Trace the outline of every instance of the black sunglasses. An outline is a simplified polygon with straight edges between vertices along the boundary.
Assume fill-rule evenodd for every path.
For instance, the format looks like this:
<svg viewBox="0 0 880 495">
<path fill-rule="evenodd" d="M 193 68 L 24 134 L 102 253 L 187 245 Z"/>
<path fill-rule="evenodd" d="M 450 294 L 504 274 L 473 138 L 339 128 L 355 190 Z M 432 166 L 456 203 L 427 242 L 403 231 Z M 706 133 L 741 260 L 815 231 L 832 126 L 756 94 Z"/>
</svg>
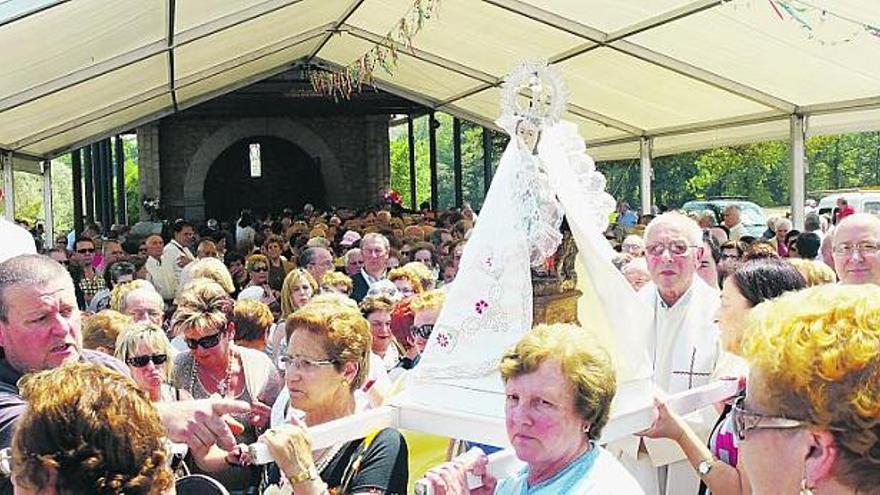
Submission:
<svg viewBox="0 0 880 495">
<path fill-rule="evenodd" d="M 126 359 L 126 363 L 134 367 L 140 368 L 146 366 L 151 361 L 158 366 L 163 364 L 166 362 L 168 357 L 167 354 L 156 354 L 152 355 L 147 355 L 132 357 Z"/>
<path fill-rule="evenodd" d="M 429 338 L 434 328 L 434 324 L 426 324 L 419 326 L 412 326 L 411 333 L 415 336 L 425 339 Z"/>
<path fill-rule="evenodd" d="M 185 339 L 186 344 L 190 350 L 194 350 L 199 346 L 205 349 L 209 349 L 217 346 L 221 338 L 223 332 L 218 332 L 218 333 L 197 339 Z"/>
<path fill-rule="evenodd" d="M 93 253 L 95 253 L 96 250 L 93 248 L 86 248 L 82 249 L 77 249 L 76 252 L 80 254 Z"/>
<path fill-rule="evenodd" d="M 267 270 L 269 269 L 265 266 L 260 265 L 256 266 L 253 266 L 249 271 L 257 273 L 269 271 Z"/>
</svg>

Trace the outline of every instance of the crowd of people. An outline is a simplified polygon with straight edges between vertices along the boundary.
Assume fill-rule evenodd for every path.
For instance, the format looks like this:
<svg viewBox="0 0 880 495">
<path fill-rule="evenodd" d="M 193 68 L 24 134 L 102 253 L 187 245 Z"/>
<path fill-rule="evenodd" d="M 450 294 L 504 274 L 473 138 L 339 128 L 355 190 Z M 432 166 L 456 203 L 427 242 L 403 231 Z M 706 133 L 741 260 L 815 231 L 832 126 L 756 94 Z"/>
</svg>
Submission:
<svg viewBox="0 0 880 495">
<path fill-rule="evenodd" d="M 406 385 L 409 372 L 418 365 L 456 276 L 476 215 L 469 207 L 440 214 L 387 209 L 318 211 L 308 205 L 301 211 L 257 218 L 247 210 L 232 224 L 211 220 L 199 225 L 181 218 L 166 225 L 117 226 L 102 233 L 96 224 L 38 250 L 23 237 L 5 236 L 0 265 L 0 450 L 3 493 L 170 493 L 181 480 L 200 475 L 231 493 L 407 493 L 416 484 L 440 494 L 600 493 L 689 495 L 699 493 L 880 493 L 880 283 L 880 217 L 856 213 L 829 223 L 810 213 L 803 232 L 794 231 L 788 219 L 773 219 L 764 238 L 747 237 L 734 205 L 725 210 L 723 220 L 674 212 L 639 218 L 624 207 L 606 235 L 619 254 L 613 261 L 654 318 L 648 352 L 658 389 L 675 394 L 724 377 L 740 380 L 740 393 L 719 406 L 682 417 L 658 394 L 655 423 L 626 446 L 600 442 L 619 385 L 612 359 L 589 322 L 537 326 L 500 357 L 507 435 L 522 468 L 498 479 L 490 475 L 485 453 L 442 451 L 444 462 L 426 471 L 412 464 L 422 447 L 409 433 L 385 427 L 358 439 L 314 450 L 308 429 L 381 406 Z M 275 462 L 255 464 L 249 445 L 264 443 Z"/>
</svg>

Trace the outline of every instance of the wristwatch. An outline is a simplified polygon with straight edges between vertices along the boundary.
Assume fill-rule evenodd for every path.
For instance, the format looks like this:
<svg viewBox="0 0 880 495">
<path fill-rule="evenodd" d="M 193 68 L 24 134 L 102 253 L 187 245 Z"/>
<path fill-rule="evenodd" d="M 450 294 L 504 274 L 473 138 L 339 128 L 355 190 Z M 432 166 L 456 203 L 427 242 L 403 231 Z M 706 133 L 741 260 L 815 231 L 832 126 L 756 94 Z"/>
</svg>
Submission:
<svg viewBox="0 0 880 495">
<path fill-rule="evenodd" d="M 704 460 L 699 463 L 697 467 L 697 471 L 700 477 L 702 478 L 709 474 L 716 462 L 713 458 L 708 460 Z"/>
<path fill-rule="evenodd" d="M 296 484 L 301 483 L 305 481 L 312 481 L 318 479 L 319 475 L 316 468 L 313 463 L 309 468 L 298 473 L 288 478 L 291 484 Z"/>
</svg>

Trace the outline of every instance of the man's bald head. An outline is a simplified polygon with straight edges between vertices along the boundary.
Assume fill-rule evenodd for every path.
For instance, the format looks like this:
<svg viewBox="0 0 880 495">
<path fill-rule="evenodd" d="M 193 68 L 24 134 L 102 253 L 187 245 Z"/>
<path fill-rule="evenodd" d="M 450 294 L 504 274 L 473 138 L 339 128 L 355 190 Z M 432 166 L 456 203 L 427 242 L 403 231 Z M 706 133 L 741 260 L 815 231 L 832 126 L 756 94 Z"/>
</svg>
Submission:
<svg viewBox="0 0 880 495">
<path fill-rule="evenodd" d="M 880 218 L 872 214 L 860 213 L 848 216 L 840 222 L 834 232 L 832 249 L 835 269 L 841 282 L 847 284 L 862 284 L 869 283 L 880 284 L 880 254 L 877 250 L 880 245 Z"/>
</svg>

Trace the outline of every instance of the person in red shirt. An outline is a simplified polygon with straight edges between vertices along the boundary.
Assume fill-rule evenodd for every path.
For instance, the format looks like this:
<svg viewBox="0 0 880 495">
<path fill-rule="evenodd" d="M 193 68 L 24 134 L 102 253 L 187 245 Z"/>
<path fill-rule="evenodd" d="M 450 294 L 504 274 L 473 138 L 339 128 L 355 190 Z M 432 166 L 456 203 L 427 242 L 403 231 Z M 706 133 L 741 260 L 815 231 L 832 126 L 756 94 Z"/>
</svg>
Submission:
<svg viewBox="0 0 880 495">
<path fill-rule="evenodd" d="M 846 199 L 841 197 L 837 199 L 837 213 L 835 221 L 835 224 L 837 224 L 845 218 L 850 215 L 854 214 L 855 212 L 854 208 L 850 205 Z"/>
</svg>

